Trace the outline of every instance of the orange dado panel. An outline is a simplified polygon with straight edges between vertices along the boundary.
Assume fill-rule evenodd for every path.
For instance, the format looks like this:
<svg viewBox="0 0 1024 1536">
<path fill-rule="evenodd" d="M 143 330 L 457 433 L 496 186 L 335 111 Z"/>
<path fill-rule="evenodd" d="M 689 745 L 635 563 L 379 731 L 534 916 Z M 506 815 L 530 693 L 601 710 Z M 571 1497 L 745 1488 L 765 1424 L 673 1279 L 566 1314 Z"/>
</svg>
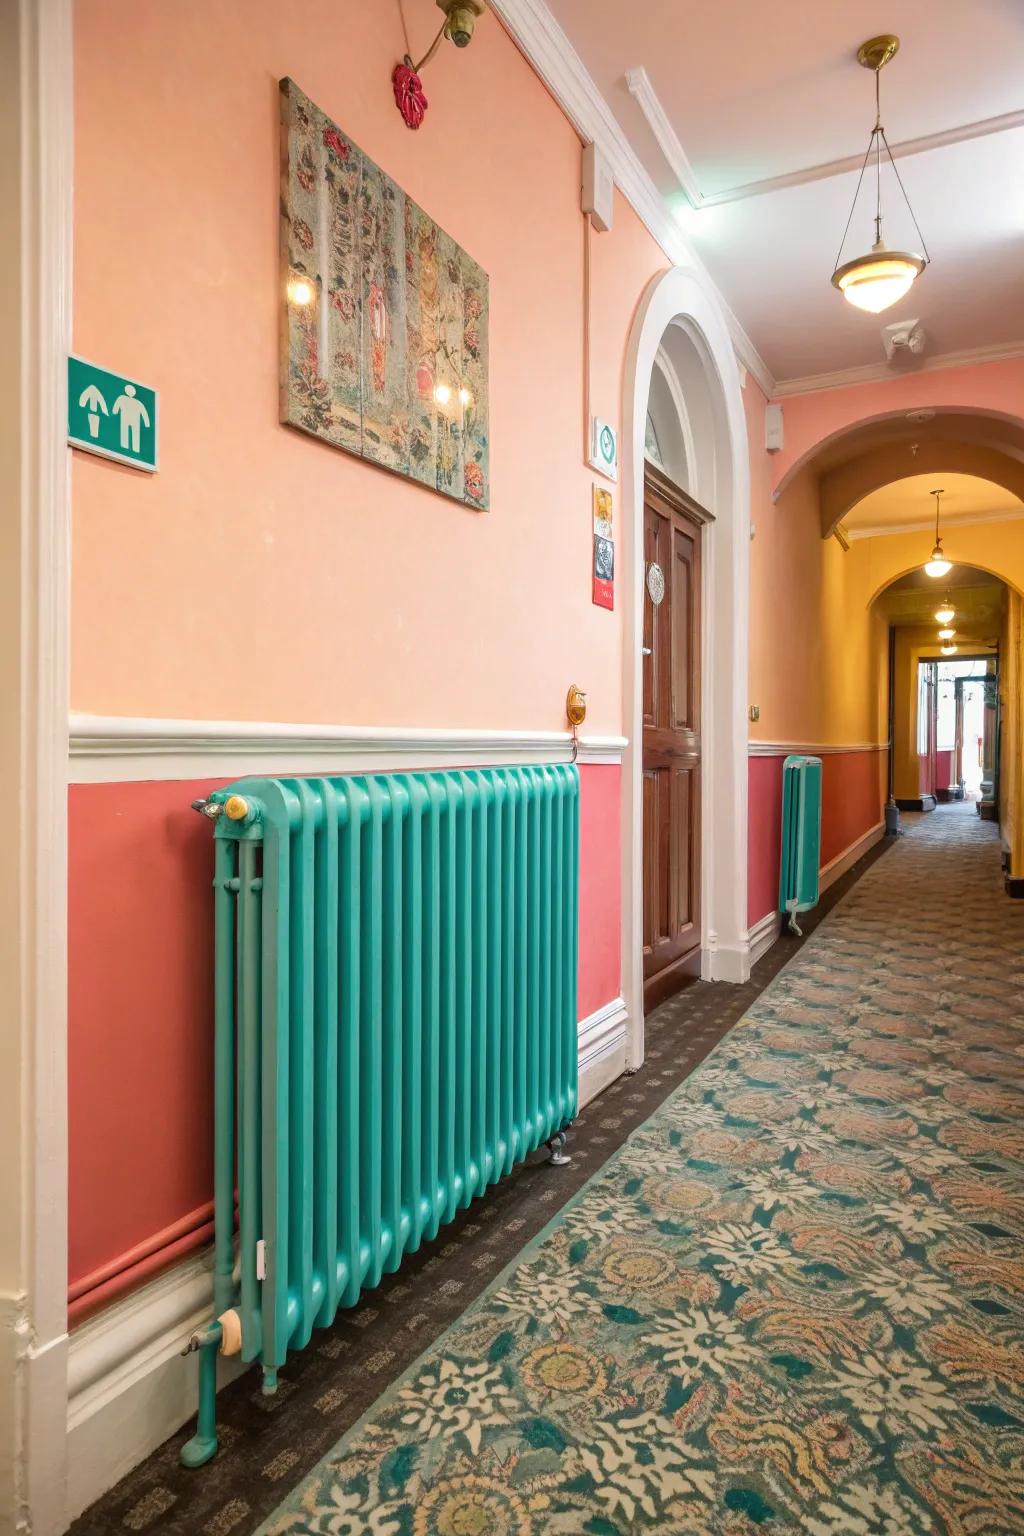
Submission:
<svg viewBox="0 0 1024 1536">
<path fill-rule="evenodd" d="M 224 781 L 157 782 L 71 786 L 69 813 L 69 1118 L 70 1122 L 69 1295 L 73 1322 L 209 1241 L 212 1209 L 212 829 L 190 809 L 190 802 Z M 616 765 L 581 767 L 581 830 L 579 1014 L 582 1018 L 619 995 L 620 771 Z"/>
</svg>

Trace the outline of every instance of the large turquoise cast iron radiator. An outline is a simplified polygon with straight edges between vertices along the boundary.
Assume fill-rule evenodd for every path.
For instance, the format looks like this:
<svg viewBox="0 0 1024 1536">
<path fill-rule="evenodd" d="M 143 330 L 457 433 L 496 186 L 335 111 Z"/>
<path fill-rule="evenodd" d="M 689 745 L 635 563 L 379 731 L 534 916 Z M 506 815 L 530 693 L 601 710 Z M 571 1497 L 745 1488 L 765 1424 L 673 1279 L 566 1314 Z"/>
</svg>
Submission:
<svg viewBox="0 0 1024 1536">
<path fill-rule="evenodd" d="M 789 915 L 789 928 L 797 934 L 801 933 L 794 914 L 815 907 L 819 898 L 819 868 L 820 860 L 822 763 L 817 757 L 790 755 L 784 760 L 779 910 Z"/>
<path fill-rule="evenodd" d="M 289 1350 L 305 1346 L 314 1327 L 325 1326 L 531 1151 L 548 1142 L 556 1158 L 577 1104 L 576 983 L 577 959 L 578 773 L 572 765 L 366 776 L 244 780 L 199 805 L 216 825 L 216 933 L 215 1318 L 190 1344 L 201 1351 L 198 1431 L 181 1452 L 187 1464 L 200 1465 L 216 1451 L 215 1400 L 217 1348 L 262 1363 L 265 1391 L 273 1391 Z M 238 1246 L 233 1241 L 237 1188 Z"/>
</svg>

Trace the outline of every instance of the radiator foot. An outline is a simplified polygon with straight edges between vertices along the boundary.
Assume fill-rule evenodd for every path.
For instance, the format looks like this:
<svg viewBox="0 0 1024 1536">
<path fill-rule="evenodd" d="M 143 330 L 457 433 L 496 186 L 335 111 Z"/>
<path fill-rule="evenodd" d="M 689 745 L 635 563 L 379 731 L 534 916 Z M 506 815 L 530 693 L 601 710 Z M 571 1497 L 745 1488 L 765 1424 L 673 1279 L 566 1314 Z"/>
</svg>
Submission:
<svg viewBox="0 0 1024 1536">
<path fill-rule="evenodd" d="M 558 1131 L 544 1143 L 549 1152 L 549 1162 L 551 1166 L 565 1166 L 571 1163 L 571 1155 L 565 1151 L 567 1137 L 564 1131 Z"/>
<path fill-rule="evenodd" d="M 787 928 L 789 932 L 797 936 L 803 937 L 802 930 L 796 920 L 796 916 L 795 912 L 790 912 Z"/>
<path fill-rule="evenodd" d="M 220 1337 L 220 1327 L 214 1324 L 200 1343 L 198 1420 L 196 1433 L 181 1449 L 180 1456 L 181 1464 L 192 1469 L 211 1461 L 218 1447 L 216 1429 L 216 1388 L 217 1354 Z"/>
</svg>

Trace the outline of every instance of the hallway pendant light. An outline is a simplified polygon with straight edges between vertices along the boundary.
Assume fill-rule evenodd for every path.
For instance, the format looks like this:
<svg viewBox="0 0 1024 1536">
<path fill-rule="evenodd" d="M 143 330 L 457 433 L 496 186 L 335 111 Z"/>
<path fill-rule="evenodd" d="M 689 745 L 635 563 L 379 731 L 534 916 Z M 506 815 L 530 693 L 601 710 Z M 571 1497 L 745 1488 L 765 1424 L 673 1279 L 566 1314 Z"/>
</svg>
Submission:
<svg viewBox="0 0 1024 1536">
<path fill-rule="evenodd" d="M 947 596 L 943 601 L 943 605 L 935 612 L 935 618 L 938 623 L 944 625 L 950 623 L 955 616 L 955 611 L 951 605 Z"/>
<path fill-rule="evenodd" d="M 944 656 L 949 656 L 957 653 L 958 649 L 957 645 L 952 643 L 941 646 L 941 654 Z"/>
<path fill-rule="evenodd" d="M 923 569 L 929 577 L 938 578 L 947 574 L 952 567 L 952 563 L 945 557 L 942 546 L 939 529 L 940 509 L 940 497 L 945 492 L 941 489 L 930 492 L 936 499 L 936 541 L 930 559 L 925 563 Z"/>
<path fill-rule="evenodd" d="M 858 62 L 875 73 L 876 116 L 831 280 L 833 284 L 853 306 L 871 313 L 881 313 L 903 297 L 931 259 L 892 155 L 881 121 L 879 79 L 881 70 L 898 51 L 899 39 L 885 34 L 862 44 L 857 53 Z M 888 250 L 882 236 L 881 170 L 883 148 L 893 171 L 914 225 L 923 253 Z M 876 187 L 875 240 L 869 252 L 839 265 L 872 151 L 875 157 Z"/>
<path fill-rule="evenodd" d="M 943 628 L 938 631 L 938 637 L 940 641 L 950 641 L 954 639 L 956 632 L 954 628 Z"/>
</svg>

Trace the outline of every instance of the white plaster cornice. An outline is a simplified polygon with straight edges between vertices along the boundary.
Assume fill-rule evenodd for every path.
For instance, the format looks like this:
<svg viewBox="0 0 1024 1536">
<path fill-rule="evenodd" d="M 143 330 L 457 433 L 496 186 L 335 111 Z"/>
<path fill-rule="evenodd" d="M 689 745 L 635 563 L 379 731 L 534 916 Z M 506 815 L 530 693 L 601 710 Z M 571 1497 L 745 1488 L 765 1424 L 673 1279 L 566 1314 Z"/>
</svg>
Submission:
<svg viewBox="0 0 1024 1536">
<path fill-rule="evenodd" d="M 898 370 L 883 361 L 824 373 L 776 381 L 774 393 L 776 398 L 840 388 L 861 384 L 901 379 L 921 373 L 1015 359 L 1024 357 L 1024 339 L 980 348 L 962 350 L 926 357 L 913 369 Z"/>
<path fill-rule="evenodd" d="M 933 519 L 926 519 L 898 524 L 857 527 L 852 528 L 844 524 L 849 541 L 911 533 L 933 528 Z M 943 518 L 943 532 L 956 528 L 991 523 L 1007 523 L 1024 519 L 1024 509 L 983 512 Z"/>
<path fill-rule="evenodd" d="M 615 183 L 672 263 L 695 271 L 726 319 L 737 357 L 769 398 L 775 389 L 774 377 L 739 320 L 733 313 L 629 142 L 626 135 L 567 36 L 543 0 L 492 0 L 492 9 L 582 138 L 597 145 L 611 166 Z"/>
</svg>

